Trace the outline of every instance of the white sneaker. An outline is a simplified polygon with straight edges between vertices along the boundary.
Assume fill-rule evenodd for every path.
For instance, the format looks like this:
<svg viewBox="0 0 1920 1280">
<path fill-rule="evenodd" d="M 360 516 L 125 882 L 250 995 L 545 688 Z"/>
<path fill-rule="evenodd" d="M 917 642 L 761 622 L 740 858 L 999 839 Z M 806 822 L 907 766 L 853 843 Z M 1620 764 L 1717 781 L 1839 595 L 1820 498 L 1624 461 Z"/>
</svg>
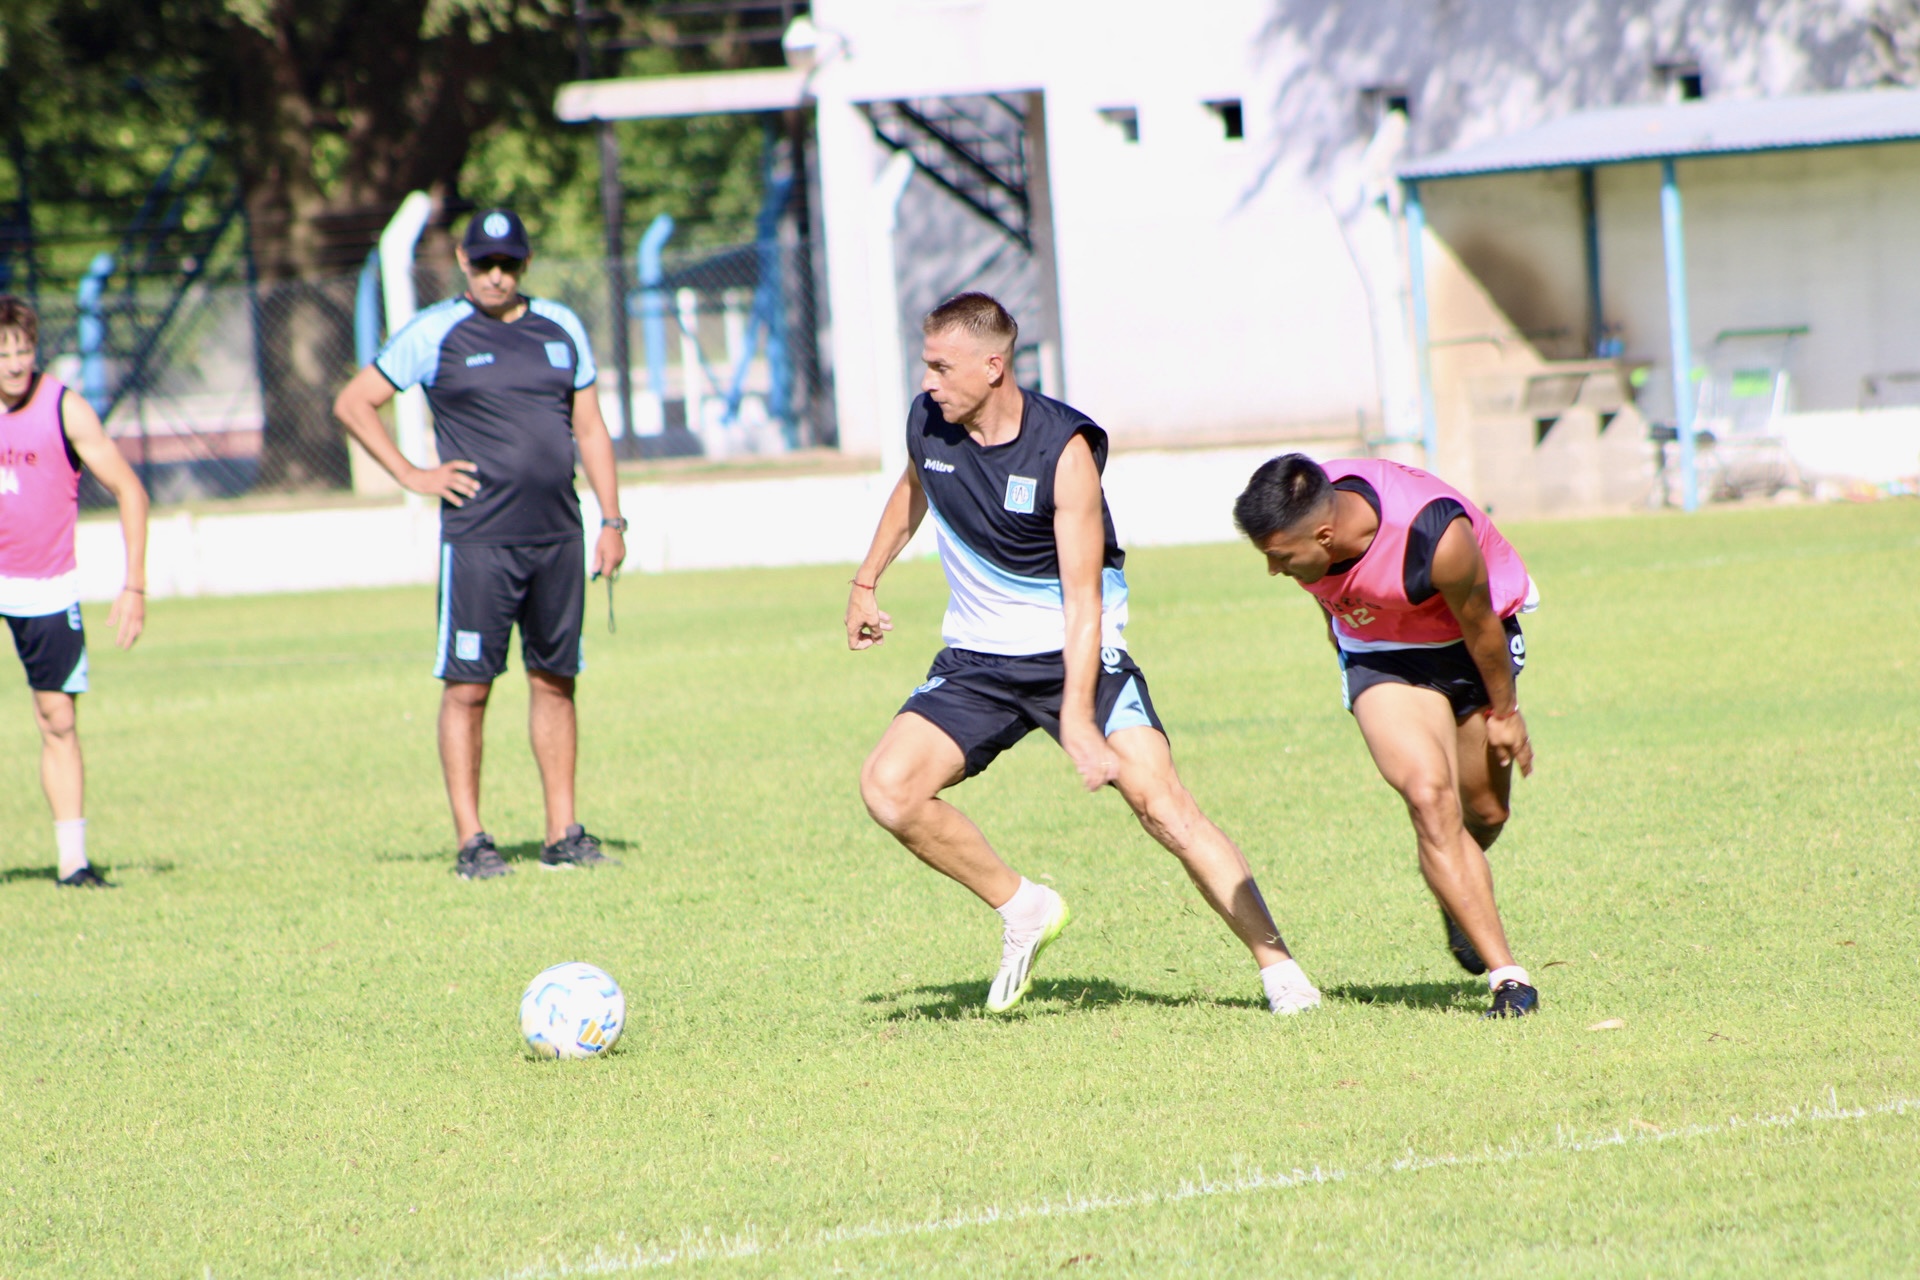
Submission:
<svg viewBox="0 0 1920 1280">
<path fill-rule="evenodd" d="M 1043 926 L 1034 932 L 1018 935 L 1009 930 L 1004 932 L 1002 961 L 987 998 L 986 1007 L 990 1012 L 1001 1013 L 1013 1009 L 1028 992 L 1032 983 L 1032 969 L 1041 954 L 1071 920 L 1070 911 L 1062 898 L 1054 890 L 1040 886 L 1052 900 L 1052 907 Z"/>
<path fill-rule="evenodd" d="M 1310 984 L 1291 985 L 1269 996 L 1270 1011 L 1276 1015 L 1293 1015 L 1319 1007 L 1321 1003 L 1321 992 Z"/>
</svg>

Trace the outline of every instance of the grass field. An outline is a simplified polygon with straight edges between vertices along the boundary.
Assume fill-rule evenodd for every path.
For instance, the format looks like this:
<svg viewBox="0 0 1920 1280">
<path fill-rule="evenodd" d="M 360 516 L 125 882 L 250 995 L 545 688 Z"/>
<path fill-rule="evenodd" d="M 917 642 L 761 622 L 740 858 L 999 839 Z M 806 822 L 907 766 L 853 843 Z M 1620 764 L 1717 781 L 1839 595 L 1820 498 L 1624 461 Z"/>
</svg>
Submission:
<svg viewBox="0 0 1920 1280">
<path fill-rule="evenodd" d="M 1136 554 L 1132 638 L 1192 790 L 1248 851 L 1288 939 L 1330 999 L 1315 1015 L 1268 1017 L 1251 963 L 1113 796 L 1085 797 L 1053 744 L 1037 736 L 956 795 L 1023 871 L 1060 887 L 1078 915 L 1020 1012 L 997 1020 L 980 1009 L 998 952 L 997 919 L 872 827 L 856 796 L 858 762 L 935 651 L 943 587 L 931 562 L 899 566 L 882 593 L 900 627 L 878 653 L 843 651 L 844 568 L 625 579 L 615 636 L 593 604 L 583 691 L 582 815 L 625 867 L 560 876 L 530 866 L 541 822 L 518 676 L 502 682 L 490 725 L 486 820 L 521 872 L 495 884 L 456 881 L 434 750 L 429 591 L 154 604 L 147 639 L 122 656 L 93 611 L 95 693 L 83 702 L 93 850 L 124 886 L 115 894 L 57 893 L 25 694 L 15 689 L 0 750 L 0 1275 L 540 1277 L 581 1273 L 1275 1275 L 1913 1274 L 1920 1248 L 1920 503 L 1518 526 L 1510 530 L 1545 591 L 1521 688 L 1541 761 L 1493 858 L 1510 934 L 1544 994 L 1536 1019 L 1484 1022 L 1485 986 L 1454 968 L 1416 870 L 1405 816 L 1365 759 L 1310 601 L 1238 545 Z M 518 992 L 542 966 L 577 957 L 606 966 L 627 988 L 631 1023 L 610 1059 L 532 1062 L 516 1035 Z"/>
</svg>

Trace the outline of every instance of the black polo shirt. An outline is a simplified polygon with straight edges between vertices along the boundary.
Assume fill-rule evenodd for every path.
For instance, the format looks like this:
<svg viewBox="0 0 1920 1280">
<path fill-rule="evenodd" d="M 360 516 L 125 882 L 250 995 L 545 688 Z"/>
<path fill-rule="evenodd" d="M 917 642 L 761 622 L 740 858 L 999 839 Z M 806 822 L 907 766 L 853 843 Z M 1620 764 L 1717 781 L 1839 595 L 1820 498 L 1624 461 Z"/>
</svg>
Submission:
<svg viewBox="0 0 1920 1280">
<path fill-rule="evenodd" d="M 582 525 L 574 478 L 576 452 L 572 431 L 573 393 L 595 383 L 596 369 L 583 325 L 568 307 L 545 299 L 527 299 L 527 310 L 513 322 L 495 320 L 462 296 L 423 310 L 390 339 L 373 364 L 398 390 L 423 384 L 432 411 L 438 456 L 442 461 L 467 460 L 476 464 L 480 491 L 460 507 L 442 503 L 442 540 L 456 544 L 510 546 L 542 545 L 581 537 Z"/>
</svg>

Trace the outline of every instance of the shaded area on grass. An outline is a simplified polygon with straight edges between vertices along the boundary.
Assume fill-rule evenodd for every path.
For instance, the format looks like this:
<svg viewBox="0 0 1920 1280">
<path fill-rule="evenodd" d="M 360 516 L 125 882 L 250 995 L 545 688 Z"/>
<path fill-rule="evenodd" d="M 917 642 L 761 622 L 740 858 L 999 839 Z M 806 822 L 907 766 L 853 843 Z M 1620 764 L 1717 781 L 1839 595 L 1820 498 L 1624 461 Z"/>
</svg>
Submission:
<svg viewBox="0 0 1920 1280">
<path fill-rule="evenodd" d="M 1265 1008 L 1264 1003 L 1258 999 L 1191 994 L 1175 996 L 1149 991 L 1098 977 L 1064 977 L 1055 979 L 1037 978 L 1016 1011 L 1032 1014 L 1061 1014 L 1102 1007 L 1134 1004 L 1165 1007 Z M 940 984 L 925 984 L 887 993 L 875 993 L 864 997 L 865 1003 L 900 1005 L 885 1014 L 887 1021 L 920 1019 L 949 1021 L 986 1015 L 985 1004 L 991 981 L 971 981 Z"/>
<path fill-rule="evenodd" d="M 458 852 L 450 844 L 446 847 L 436 847 L 430 850 L 409 852 L 389 851 L 373 854 L 373 861 L 386 863 L 432 862 L 445 862 L 451 867 Z M 495 845 L 503 860 L 509 863 L 538 861 L 544 844 L 538 839 Z M 625 852 L 639 849 L 639 841 L 596 835 L 595 838 L 604 849 Z"/>
<path fill-rule="evenodd" d="M 93 864 L 100 873 L 110 879 L 120 876 L 158 875 L 170 873 L 176 869 L 176 864 L 168 859 L 148 862 L 112 864 Z M 23 866 L 0 869 L 0 886 L 33 881 L 55 881 L 57 877 L 57 865 Z"/>
<path fill-rule="evenodd" d="M 1450 1009 L 1466 1007 L 1477 1013 L 1483 1012 L 1480 1003 L 1488 994 L 1485 982 L 1471 979 L 1401 983 L 1361 984 L 1350 983 L 1324 989 L 1323 994 L 1330 999 L 1366 1004 L 1397 1004 L 1419 1009 Z"/>
</svg>

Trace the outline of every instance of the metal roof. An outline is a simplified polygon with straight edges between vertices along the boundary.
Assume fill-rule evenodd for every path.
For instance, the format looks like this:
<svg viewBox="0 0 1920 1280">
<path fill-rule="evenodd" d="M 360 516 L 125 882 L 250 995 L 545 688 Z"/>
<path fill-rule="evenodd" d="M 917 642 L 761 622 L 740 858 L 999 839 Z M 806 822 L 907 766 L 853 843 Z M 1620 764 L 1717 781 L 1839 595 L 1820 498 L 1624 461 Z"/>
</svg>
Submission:
<svg viewBox="0 0 1920 1280">
<path fill-rule="evenodd" d="M 1565 116 L 1520 133 L 1476 142 L 1443 153 L 1402 163 L 1396 170 L 1401 179 L 1420 180 L 1556 168 L 1594 166 L 1656 160 L 1920 140 L 1920 90 L 1876 89 L 1798 96 L 1751 99 L 1716 99 L 1594 110 Z"/>
</svg>

